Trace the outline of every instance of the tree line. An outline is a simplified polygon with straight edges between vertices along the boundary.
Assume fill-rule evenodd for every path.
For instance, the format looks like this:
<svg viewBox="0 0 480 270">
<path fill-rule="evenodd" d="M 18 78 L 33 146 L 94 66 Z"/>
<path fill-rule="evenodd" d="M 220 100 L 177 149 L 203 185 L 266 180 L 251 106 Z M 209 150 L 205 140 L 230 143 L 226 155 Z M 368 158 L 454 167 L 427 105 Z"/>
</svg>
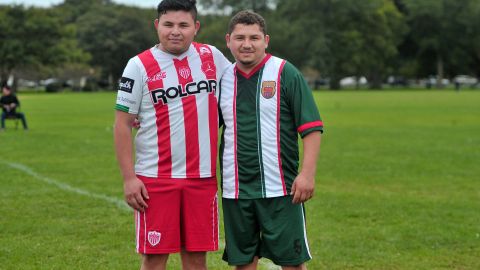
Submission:
<svg viewBox="0 0 480 270">
<path fill-rule="evenodd" d="M 230 57 L 224 38 L 231 14 L 242 9 L 252 9 L 265 16 L 268 26 L 267 31 L 271 37 L 269 52 L 287 59 L 295 65 L 319 78 L 327 78 L 330 89 L 340 89 L 340 79 L 349 76 L 366 77 L 370 88 L 381 88 L 387 77 L 393 75 L 397 78 L 414 79 L 434 76 L 438 87 L 442 87 L 442 79 L 464 74 L 476 77 L 480 77 L 480 0 L 301 0 L 199 0 L 201 29 L 197 41 L 214 45 Z M 25 7 L 20 5 L 0 6 L 0 78 L 3 85 L 10 76 L 39 80 L 43 78 L 54 77 L 62 79 L 87 78 L 86 86 L 113 88 L 129 58 L 150 47 L 158 41 L 152 21 L 156 18 L 156 10 L 121 5 L 108 0 L 66 0 L 62 3 L 48 8 Z"/>
</svg>

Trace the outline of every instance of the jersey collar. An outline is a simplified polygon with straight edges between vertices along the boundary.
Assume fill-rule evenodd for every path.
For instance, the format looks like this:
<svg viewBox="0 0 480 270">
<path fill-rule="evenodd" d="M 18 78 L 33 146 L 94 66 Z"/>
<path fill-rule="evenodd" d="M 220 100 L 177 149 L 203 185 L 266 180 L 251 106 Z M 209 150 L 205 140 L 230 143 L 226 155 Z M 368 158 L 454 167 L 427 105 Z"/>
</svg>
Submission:
<svg viewBox="0 0 480 270">
<path fill-rule="evenodd" d="M 157 57 L 160 58 L 171 60 L 174 59 L 182 59 L 189 55 L 192 51 L 193 48 L 194 50 L 193 44 L 190 44 L 189 48 L 185 52 L 180 55 L 174 55 L 161 50 L 161 49 L 158 48 L 158 44 L 151 48 L 152 54 Z"/>
<path fill-rule="evenodd" d="M 235 68 L 238 73 L 247 79 L 248 79 L 262 68 L 265 64 L 271 57 L 271 56 L 272 55 L 267 53 L 263 60 L 248 73 L 248 74 L 240 70 L 237 66 L 237 64 L 235 64 Z"/>
</svg>

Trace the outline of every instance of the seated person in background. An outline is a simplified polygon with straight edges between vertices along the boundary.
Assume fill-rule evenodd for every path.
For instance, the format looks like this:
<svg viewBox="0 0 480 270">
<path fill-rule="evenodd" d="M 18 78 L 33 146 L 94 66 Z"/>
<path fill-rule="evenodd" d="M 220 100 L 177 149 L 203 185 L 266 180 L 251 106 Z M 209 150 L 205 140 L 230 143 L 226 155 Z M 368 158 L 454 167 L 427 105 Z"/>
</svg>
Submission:
<svg viewBox="0 0 480 270">
<path fill-rule="evenodd" d="M 16 112 L 17 107 L 19 107 L 20 103 L 16 96 L 12 92 L 11 88 L 7 85 L 3 87 L 2 91 L 2 95 L 0 99 L 0 104 L 3 110 L 1 117 L 1 127 L 0 131 L 5 129 L 5 119 L 12 117 L 15 117 L 21 120 L 24 128 L 26 130 L 28 129 L 26 121 L 24 114 L 20 112 Z"/>
</svg>

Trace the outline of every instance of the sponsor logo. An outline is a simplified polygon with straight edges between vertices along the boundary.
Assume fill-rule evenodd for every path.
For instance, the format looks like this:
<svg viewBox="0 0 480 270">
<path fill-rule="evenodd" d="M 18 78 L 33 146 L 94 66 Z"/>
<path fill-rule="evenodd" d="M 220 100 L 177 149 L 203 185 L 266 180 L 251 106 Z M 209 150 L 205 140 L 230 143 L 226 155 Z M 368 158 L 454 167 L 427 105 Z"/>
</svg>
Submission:
<svg viewBox="0 0 480 270">
<path fill-rule="evenodd" d="M 147 83 L 154 82 L 162 80 L 166 78 L 166 72 L 164 71 L 160 71 L 162 72 L 156 73 L 156 74 L 152 76 L 147 78 Z"/>
<path fill-rule="evenodd" d="M 261 92 L 262 96 L 266 99 L 270 99 L 271 98 L 275 95 L 276 89 L 276 82 L 274 81 L 263 81 L 262 83 Z"/>
<path fill-rule="evenodd" d="M 148 242 L 149 242 L 151 246 L 155 246 L 160 243 L 161 237 L 161 233 L 156 231 L 149 231 L 148 234 Z"/>
<path fill-rule="evenodd" d="M 210 61 L 206 61 L 202 64 L 201 68 L 205 75 L 210 76 L 214 76 L 215 74 L 216 69 L 214 63 Z"/>
<path fill-rule="evenodd" d="M 117 101 L 119 101 L 131 104 L 134 105 L 132 104 L 136 104 L 136 102 L 127 98 L 119 96 L 118 98 L 117 96 Z"/>
<path fill-rule="evenodd" d="M 188 79 L 190 76 L 191 72 L 189 67 L 180 67 L 180 68 L 178 72 L 182 78 L 183 77 L 184 79 Z"/>
<path fill-rule="evenodd" d="M 211 52 L 209 48 L 205 46 L 201 46 L 199 50 L 200 51 L 200 55 L 202 55 L 202 56 L 207 54 L 211 54 Z"/>
<path fill-rule="evenodd" d="M 152 101 L 155 105 L 160 104 L 164 105 L 173 100 L 177 98 L 181 98 L 202 93 L 202 92 L 209 93 L 216 92 L 217 80 L 201 80 L 203 81 L 187 83 L 184 87 L 181 85 L 174 87 L 156 89 L 150 92 L 151 97 Z"/>
<path fill-rule="evenodd" d="M 120 91 L 129 92 L 127 93 L 132 93 L 132 91 L 134 84 L 134 80 L 126 77 L 123 77 L 120 79 L 119 86 L 118 90 Z"/>
</svg>

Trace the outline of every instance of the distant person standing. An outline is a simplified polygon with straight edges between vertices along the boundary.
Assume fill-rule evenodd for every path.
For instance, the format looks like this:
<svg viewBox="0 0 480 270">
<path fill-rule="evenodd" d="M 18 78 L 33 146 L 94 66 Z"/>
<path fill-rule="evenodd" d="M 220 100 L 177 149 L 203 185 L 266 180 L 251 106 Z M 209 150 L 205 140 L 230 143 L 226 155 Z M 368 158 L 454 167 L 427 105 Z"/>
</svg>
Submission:
<svg viewBox="0 0 480 270">
<path fill-rule="evenodd" d="M 24 114 L 16 111 L 20 104 L 18 99 L 15 94 L 12 93 L 12 89 L 6 85 L 2 89 L 2 96 L 0 99 L 0 105 L 2 106 L 1 125 L 1 130 L 5 130 L 5 120 L 10 117 L 14 117 L 19 118 L 22 122 L 24 130 L 28 130 L 26 119 Z"/>
<path fill-rule="evenodd" d="M 224 258 L 230 265 L 235 265 L 237 270 L 256 269 L 259 258 L 268 258 L 284 269 L 306 269 L 305 262 L 311 259 L 305 228 L 305 214 L 303 204 L 313 196 L 315 183 L 317 158 L 319 150 L 323 125 L 311 91 L 302 75 L 291 63 L 265 52 L 270 39 L 266 32 L 266 22 L 259 14 L 249 11 L 243 11 L 238 13 L 231 19 L 226 37 L 227 45 L 237 62 L 229 67 L 222 78 L 219 102 L 224 125 L 222 136 L 221 152 L 222 194 L 226 244 Z M 303 139 L 303 159 L 302 170 L 298 172 L 299 162 L 298 135 Z"/>
<path fill-rule="evenodd" d="M 206 269 L 206 252 L 218 249 L 217 185 L 216 176 L 218 124 L 218 107 L 216 93 L 221 76 L 230 63 L 218 49 L 212 46 L 193 42 L 195 36 L 200 27 L 197 17 L 196 0 L 164 0 L 157 6 L 158 16 L 154 23 L 160 43 L 130 59 L 120 80 L 116 104 L 116 115 L 114 135 L 116 152 L 124 182 L 125 201 L 135 210 L 136 238 L 136 249 L 143 257 L 141 269 L 166 269 L 167 260 L 170 253 L 181 253 L 182 269 L 201 270 Z M 140 126 L 135 139 L 135 166 L 133 158 L 132 126 L 137 116 Z"/>
</svg>

